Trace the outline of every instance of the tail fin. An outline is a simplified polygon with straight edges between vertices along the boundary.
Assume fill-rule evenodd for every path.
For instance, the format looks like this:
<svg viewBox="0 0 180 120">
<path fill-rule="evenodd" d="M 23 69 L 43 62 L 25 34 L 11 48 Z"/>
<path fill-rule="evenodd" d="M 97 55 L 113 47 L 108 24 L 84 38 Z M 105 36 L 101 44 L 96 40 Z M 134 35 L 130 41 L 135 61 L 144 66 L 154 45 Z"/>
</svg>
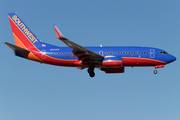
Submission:
<svg viewBox="0 0 180 120">
<path fill-rule="evenodd" d="M 25 24 L 18 16 L 15 12 L 11 12 L 13 13 L 8 13 L 8 15 L 10 22 L 14 38 L 16 45 L 17 46 L 18 46 L 25 49 L 34 48 L 34 47 L 37 48 L 38 46 L 42 46 L 41 45 L 40 39 L 39 41 L 38 39 L 30 30 Z"/>
</svg>

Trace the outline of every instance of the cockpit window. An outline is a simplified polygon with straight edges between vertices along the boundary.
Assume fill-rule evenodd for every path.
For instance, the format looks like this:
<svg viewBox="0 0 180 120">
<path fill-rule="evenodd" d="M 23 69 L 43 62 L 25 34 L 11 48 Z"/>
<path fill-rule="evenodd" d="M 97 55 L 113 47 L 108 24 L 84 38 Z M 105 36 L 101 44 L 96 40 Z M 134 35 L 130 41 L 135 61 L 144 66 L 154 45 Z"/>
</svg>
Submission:
<svg viewBox="0 0 180 120">
<path fill-rule="evenodd" d="M 167 52 L 163 51 L 159 52 L 162 54 L 169 54 Z"/>
</svg>

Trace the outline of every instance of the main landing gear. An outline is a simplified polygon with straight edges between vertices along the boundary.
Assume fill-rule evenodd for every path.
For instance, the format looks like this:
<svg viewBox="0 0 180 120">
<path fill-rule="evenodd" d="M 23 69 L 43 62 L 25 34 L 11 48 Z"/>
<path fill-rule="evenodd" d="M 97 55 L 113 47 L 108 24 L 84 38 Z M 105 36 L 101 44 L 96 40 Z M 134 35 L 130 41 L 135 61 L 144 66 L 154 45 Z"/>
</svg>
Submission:
<svg viewBox="0 0 180 120">
<path fill-rule="evenodd" d="M 87 71 L 88 71 L 90 77 L 94 77 L 95 75 L 94 71 L 94 67 L 92 66 L 90 66 Z"/>
</svg>

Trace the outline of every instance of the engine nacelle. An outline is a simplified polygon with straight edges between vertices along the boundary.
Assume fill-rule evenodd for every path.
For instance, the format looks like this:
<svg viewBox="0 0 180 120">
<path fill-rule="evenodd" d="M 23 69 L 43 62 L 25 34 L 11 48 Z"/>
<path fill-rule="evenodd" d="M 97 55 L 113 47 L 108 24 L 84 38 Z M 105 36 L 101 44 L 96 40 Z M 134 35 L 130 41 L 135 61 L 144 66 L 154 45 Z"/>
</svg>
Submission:
<svg viewBox="0 0 180 120">
<path fill-rule="evenodd" d="M 122 65 L 122 59 L 121 58 L 113 57 L 109 57 L 104 59 L 102 64 L 104 65 L 102 66 L 109 67 L 116 67 L 114 66 L 118 67 L 121 67 Z"/>
<path fill-rule="evenodd" d="M 102 71 L 105 71 L 105 73 L 124 73 L 124 67 L 120 67 L 122 68 L 101 68 Z"/>
</svg>

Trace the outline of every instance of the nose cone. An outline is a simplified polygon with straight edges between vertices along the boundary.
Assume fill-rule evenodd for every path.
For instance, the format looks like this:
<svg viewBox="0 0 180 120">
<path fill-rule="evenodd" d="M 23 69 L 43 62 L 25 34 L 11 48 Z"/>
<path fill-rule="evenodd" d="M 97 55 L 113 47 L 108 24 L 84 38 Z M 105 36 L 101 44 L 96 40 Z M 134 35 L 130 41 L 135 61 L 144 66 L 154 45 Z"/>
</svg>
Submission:
<svg viewBox="0 0 180 120">
<path fill-rule="evenodd" d="M 169 55 L 169 63 L 170 63 L 176 60 L 176 57 L 172 55 Z"/>
</svg>

